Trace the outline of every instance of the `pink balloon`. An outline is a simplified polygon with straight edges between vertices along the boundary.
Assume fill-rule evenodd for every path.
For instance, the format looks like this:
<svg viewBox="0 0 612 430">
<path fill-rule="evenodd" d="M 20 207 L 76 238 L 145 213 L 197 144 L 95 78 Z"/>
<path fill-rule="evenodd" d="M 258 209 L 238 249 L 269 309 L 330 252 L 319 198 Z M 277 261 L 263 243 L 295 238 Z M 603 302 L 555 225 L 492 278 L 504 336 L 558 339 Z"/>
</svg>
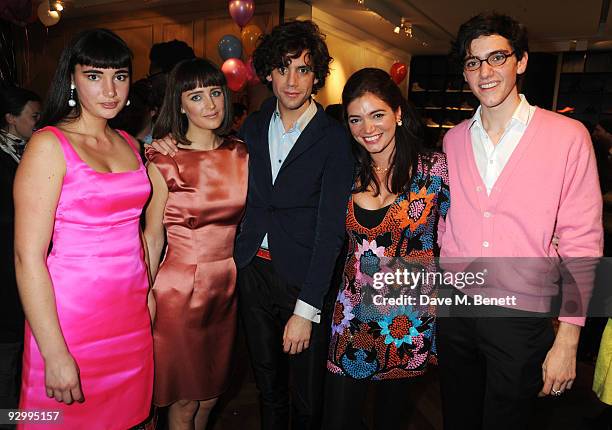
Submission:
<svg viewBox="0 0 612 430">
<path fill-rule="evenodd" d="M 255 7 L 254 0 L 229 0 L 229 12 L 232 18 L 236 24 L 242 28 L 250 21 L 253 16 Z"/>
<path fill-rule="evenodd" d="M 233 91 L 239 91 L 243 89 L 248 79 L 248 71 L 247 67 L 240 59 L 234 58 L 230 58 L 223 63 L 221 69 L 225 76 L 229 87 Z"/>
<path fill-rule="evenodd" d="M 253 60 L 252 56 L 250 56 L 247 61 L 247 63 L 248 81 L 249 86 L 254 86 L 261 83 L 261 82 L 256 72 L 253 64 Z"/>
</svg>

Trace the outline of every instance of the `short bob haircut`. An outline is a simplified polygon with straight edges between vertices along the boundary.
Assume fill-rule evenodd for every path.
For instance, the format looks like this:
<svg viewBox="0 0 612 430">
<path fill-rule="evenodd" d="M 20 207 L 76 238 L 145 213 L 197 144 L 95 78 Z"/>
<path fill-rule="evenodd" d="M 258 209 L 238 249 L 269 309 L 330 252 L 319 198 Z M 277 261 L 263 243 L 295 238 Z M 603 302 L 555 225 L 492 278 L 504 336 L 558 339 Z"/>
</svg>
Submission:
<svg viewBox="0 0 612 430">
<path fill-rule="evenodd" d="M 224 117 L 221 126 L 214 131 L 218 135 L 224 135 L 230 130 L 232 122 L 232 104 L 225 77 L 217 65 L 206 59 L 200 58 L 182 60 L 174 67 L 169 76 L 163 103 L 152 133 L 153 139 L 159 139 L 169 134 L 179 143 L 186 145 L 192 144 L 186 137 L 188 126 L 188 121 L 185 115 L 181 113 L 181 93 L 200 87 L 220 86 L 222 90 L 224 99 Z"/>
<path fill-rule="evenodd" d="M 131 77 L 132 70 L 132 52 L 123 40 L 114 33 L 106 29 L 91 29 L 78 33 L 68 46 L 62 51 L 44 106 L 37 128 L 51 125 L 55 125 L 64 120 L 73 120 L 79 118 L 81 114 L 81 107 L 75 90 L 74 94 L 78 104 L 73 108 L 67 104 L 70 97 L 70 86 L 76 65 L 89 66 L 104 69 L 127 69 Z"/>
<path fill-rule="evenodd" d="M 377 97 L 385 103 L 395 112 L 400 108 L 402 125 L 396 125 L 395 134 L 395 147 L 388 173 L 392 175 L 390 191 L 395 194 L 409 191 L 413 175 L 417 172 L 418 166 L 421 162 L 426 172 L 429 168 L 431 163 L 430 151 L 425 148 L 425 137 L 424 126 L 414 107 L 403 97 L 399 88 L 387 72 L 376 68 L 364 68 L 354 73 L 347 81 L 342 93 L 343 108 L 345 122 L 350 131 L 348 119 L 348 107 L 350 103 L 368 93 Z M 357 175 L 358 183 L 352 193 L 366 192 L 371 185 L 377 196 L 380 192 L 380 183 L 374 171 L 370 154 L 353 138 L 352 143 L 353 152 L 357 161 Z"/>
<path fill-rule="evenodd" d="M 325 35 L 321 33 L 318 26 L 310 20 L 294 20 L 274 27 L 271 33 L 261 37 L 259 44 L 253 54 L 253 65 L 258 76 L 262 83 L 266 84 L 271 91 L 273 85 L 265 79 L 277 68 L 289 66 L 292 59 L 299 58 L 304 51 L 308 52 L 307 63 L 311 67 L 317 81 L 313 86 L 312 93 L 314 94 L 325 85 L 325 81 L 330 72 L 329 65 L 332 60 L 325 42 Z"/>
<path fill-rule="evenodd" d="M 512 17 L 493 12 L 489 14 L 480 14 L 473 17 L 460 26 L 456 39 L 451 46 L 450 56 L 451 60 L 460 71 L 463 71 L 463 65 L 465 60 L 470 54 L 470 46 L 472 41 L 482 36 L 498 35 L 507 39 L 512 47 L 517 60 L 521 60 L 525 53 L 529 51 L 528 46 L 528 37 L 526 28 Z"/>
</svg>

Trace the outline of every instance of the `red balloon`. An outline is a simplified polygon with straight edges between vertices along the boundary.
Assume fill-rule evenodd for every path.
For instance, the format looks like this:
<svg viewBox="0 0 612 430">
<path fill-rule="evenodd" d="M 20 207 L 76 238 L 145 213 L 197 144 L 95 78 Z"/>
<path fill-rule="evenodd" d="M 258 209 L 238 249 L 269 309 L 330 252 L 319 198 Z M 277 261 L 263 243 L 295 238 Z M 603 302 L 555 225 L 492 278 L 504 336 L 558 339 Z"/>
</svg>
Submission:
<svg viewBox="0 0 612 430">
<path fill-rule="evenodd" d="M 406 77 L 407 75 L 407 67 L 405 63 L 399 62 L 395 62 L 391 67 L 389 73 L 392 79 L 395 83 L 399 85 Z"/>
<path fill-rule="evenodd" d="M 230 14 L 235 23 L 242 28 L 249 22 L 253 15 L 255 7 L 254 0 L 230 0 L 228 5 Z"/>
<path fill-rule="evenodd" d="M 249 86 L 254 86 L 261 83 L 261 82 L 256 72 L 253 63 L 253 59 L 251 55 L 248 59 L 246 64 L 247 68 L 248 78 L 248 82 Z"/>
<path fill-rule="evenodd" d="M 239 91 L 243 89 L 248 79 L 248 71 L 247 67 L 240 59 L 234 58 L 230 58 L 223 63 L 221 69 L 225 76 L 229 87 L 233 91 Z"/>
</svg>

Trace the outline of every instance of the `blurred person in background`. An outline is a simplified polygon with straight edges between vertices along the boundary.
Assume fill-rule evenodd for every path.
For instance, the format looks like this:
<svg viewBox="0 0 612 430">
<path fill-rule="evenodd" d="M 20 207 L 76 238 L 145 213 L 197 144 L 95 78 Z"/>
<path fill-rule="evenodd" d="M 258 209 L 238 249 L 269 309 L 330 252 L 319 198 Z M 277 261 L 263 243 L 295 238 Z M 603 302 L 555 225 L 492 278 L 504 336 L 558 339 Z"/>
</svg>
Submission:
<svg viewBox="0 0 612 430">
<path fill-rule="evenodd" d="M 175 40 L 154 44 L 151 49 L 149 54 L 150 64 L 147 79 L 150 86 L 150 98 L 151 106 L 159 113 L 164 99 L 167 78 L 174 66 L 183 60 L 195 58 L 194 51 L 185 41 Z M 156 116 L 153 116 L 153 124 L 157 120 Z"/>
<path fill-rule="evenodd" d="M 236 136 L 240 130 L 242 126 L 248 115 L 248 109 L 244 104 L 235 102 L 237 103 L 233 103 L 233 118 L 231 128 L 228 134 Z"/>
<path fill-rule="evenodd" d="M 0 408 L 17 408 L 19 386 L 24 319 L 23 312 L 18 296 L 14 262 L 14 218 L 13 185 L 15 174 L 24 149 L 40 116 L 41 104 L 39 96 L 29 90 L 13 87 L 0 90 L 0 279 L 2 283 L 0 290 Z"/>
<path fill-rule="evenodd" d="M 344 121 L 342 104 L 329 104 L 325 109 L 326 114 L 327 114 L 338 121 L 338 122 L 343 123 Z"/>
<path fill-rule="evenodd" d="M 593 128 L 591 135 L 596 156 L 601 190 L 602 190 L 603 195 L 612 190 L 612 121 L 603 121 L 596 124 Z"/>
<path fill-rule="evenodd" d="M 150 144 L 152 140 L 151 136 L 153 127 L 153 119 L 157 116 L 158 108 L 156 107 L 152 92 L 152 85 L 148 79 L 141 79 L 133 84 L 130 90 L 129 98 L 129 102 L 116 117 L 110 120 L 109 123 L 113 128 L 124 130 L 134 137 L 142 144 Z"/>
</svg>

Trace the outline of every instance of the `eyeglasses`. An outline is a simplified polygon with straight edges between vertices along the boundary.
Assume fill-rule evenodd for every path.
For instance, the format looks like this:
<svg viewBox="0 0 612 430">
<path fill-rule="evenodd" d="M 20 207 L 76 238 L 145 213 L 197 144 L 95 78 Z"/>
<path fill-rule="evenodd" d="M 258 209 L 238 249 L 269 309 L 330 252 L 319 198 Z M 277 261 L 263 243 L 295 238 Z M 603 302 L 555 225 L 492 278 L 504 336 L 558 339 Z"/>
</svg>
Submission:
<svg viewBox="0 0 612 430">
<path fill-rule="evenodd" d="M 506 62 L 507 58 L 515 54 L 514 50 L 513 52 L 508 53 L 502 52 L 494 52 L 489 55 L 486 59 L 480 59 L 476 57 L 471 57 L 466 59 L 463 64 L 464 70 L 469 71 L 475 71 L 479 69 L 485 60 L 490 66 L 495 67 L 500 67 Z"/>
</svg>

